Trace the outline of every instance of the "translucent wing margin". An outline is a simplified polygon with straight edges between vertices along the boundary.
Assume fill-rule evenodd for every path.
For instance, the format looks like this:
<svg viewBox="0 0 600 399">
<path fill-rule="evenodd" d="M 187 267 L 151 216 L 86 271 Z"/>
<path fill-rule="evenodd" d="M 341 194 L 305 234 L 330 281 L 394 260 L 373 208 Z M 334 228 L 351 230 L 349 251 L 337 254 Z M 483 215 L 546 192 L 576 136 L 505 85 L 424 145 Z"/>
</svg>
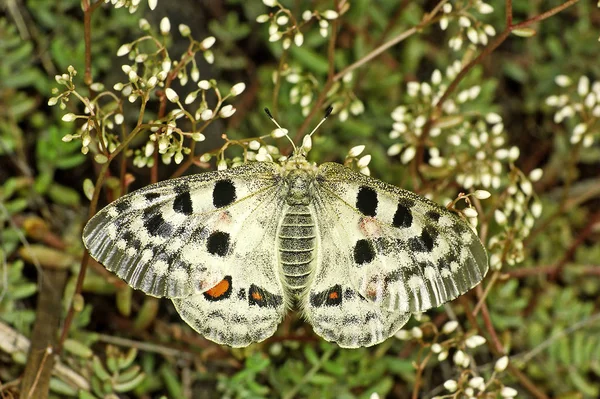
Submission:
<svg viewBox="0 0 600 399">
<path fill-rule="evenodd" d="M 256 218 L 255 208 L 269 203 L 269 218 L 276 218 L 275 211 L 282 208 L 277 204 L 283 200 L 279 191 L 280 170 L 278 165 L 270 163 L 254 163 L 223 171 L 209 172 L 160 182 L 136 191 L 122 197 L 101 210 L 88 223 L 83 230 L 83 241 L 91 256 L 132 286 L 150 295 L 158 297 L 181 298 L 204 292 L 218 284 L 231 272 L 230 260 L 253 252 L 258 239 L 264 237 L 265 231 L 258 221 L 244 222 Z M 276 258 L 271 258 L 267 266 L 275 271 Z M 276 294 L 282 295 L 282 289 L 278 286 Z M 276 257 L 274 246 L 270 254 Z"/>
<path fill-rule="evenodd" d="M 327 163 L 320 166 L 317 174 L 315 188 L 315 203 L 328 204 L 320 210 L 317 206 L 317 223 L 335 226 L 334 240 L 347 244 L 348 248 L 340 248 L 326 239 L 320 251 L 336 253 L 329 258 L 336 261 L 338 265 L 322 264 L 317 268 L 322 272 L 328 268 L 348 270 L 352 287 L 363 297 L 391 312 L 421 312 L 449 301 L 466 292 L 482 280 L 489 268 L 486 251 L 475 233 L 466 222 L 456 214 L 437 204 L 417 195 L 355 172 L 339 164 Z"/>
</svg>

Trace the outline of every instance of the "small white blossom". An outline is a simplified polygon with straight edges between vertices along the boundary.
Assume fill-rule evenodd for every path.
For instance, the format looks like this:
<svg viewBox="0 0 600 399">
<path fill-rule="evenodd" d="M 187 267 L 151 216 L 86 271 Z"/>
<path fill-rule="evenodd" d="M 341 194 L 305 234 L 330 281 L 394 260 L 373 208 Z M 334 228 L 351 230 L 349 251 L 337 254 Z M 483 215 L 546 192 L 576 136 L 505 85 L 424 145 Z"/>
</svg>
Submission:
<svg viewBox="0 0 600 399">
<path fill-rule="evenodd" d="M 285 136 L 288 134 L 288 130 L 283 128 L 276 128 L 271 132 L 271 136 L 275 138 L 280 138 Z"/>
<path fill-rule="evenodd" d="M 353 147 L 349 150 L 348 155 L 351 157 L 356 157 L 361 154 L 364 150 L 365 149 L 365 145 L 359 145 Z"/>
<path fill-rule="evenodd" d="M 442 328 L 442 332 L 445 334 L 450 334 L 454 331 L 455 331 L 458 326 L 459 325 L 457 321 L 453 320 L 452 320 L 445 323 Z"/>
<path fill-rule="evenodd" d="M 509 360 L 508 356 L 503 356 L 496 361 L 494 368 L 496 372 L 502 372 L 507 368 L 509 361 Z"/>
<path fill-rule="evenodd" d="M 459 351 L 456 351 L 453 357 L 453 360 L 455 364 L 460 366 L 464 364 L 465 358 L 467 357 L 463 351 L 461 350 L 457 350 Z"/>
<path fill-rule="evenodd" d="M 207 121 L 213 118 L 213 111 L 210 109 L 205 109 L 201 114 L 200 119 L 204 120 L 202 121 Z"/>
<path fill-rule="evenodd" d="M 410 332 L 406 330 L 400 329 L 395 335 L 395 337 L 401 340 L 408 340 L 412 338 L 412 336 Z"/>
<path fill-rule="evenodd" d="M 588 94 L 590 87 L 590 82 L 588 77 L 586 76 L 581 76 L 578 82 L 578 84 L 577 91 L 580 96 L 583 97 Z"/>
<path fill-rule="evenodd" d="M 227 164 L 225 160 L 224 159 L 220 159 L 217 164 L 217 169 L 220 170 L 226 170 L 227 168 Z"/>
<path fill-rule="evenodd" d="M 512 398 L 516 396 L 517 396 L 518 392 L 514 389 L 510 387 L 503 387 L 500 394 L 501 394 L 502 397 L 507 398 Z"/>
<path fill-rule="evenodd" d="M 231 95 L 236 96 L 240 94 L 244 91 L 246 87 L 245 83 L 237 83 L 232 87 L 230 91 Z"/>
<path fill-rule="evenodd" d="M 478 376 L 471 378 L 468 383 L 470 387 L 477 389 L 481 391 L 485 390 L 485 381 L 482 377 Z"/>
<path fill-rule="evenodd" d="M 327 10 L 321 13 L 321 15 L 325 18 L 331 20 L 338 18 L 339 14 L 336 11 L 332 10 Z"/>
<path fill-rule="evenodd" d="M 441 345 L 437 343 L 433 343 L 431 347 L 431 351 L 434 353 L 440 353 L 443 349 Z"/>
<path fill-rule="evenodd" d="M 165 93 L 169 101 L 175 103 L 179 101 L 179 97 L 177 93 L 171 88 L 167 88 L 165 91 Z"/>
<path fill-rule="evenodd" d="M 223 118 L 227 118 L 231 116 L 235 113 L 236 109 L 231 105 L 227 105 L 223 107 L 222 107 L 220 111 L 219 112 L 220 117 Z"/>
<path fill-rule="evenodd" d="M 259 23 L 265 23 L 269 21 L 270 20 L 270 16 L 267 14 L 261 14 L 256 18 L 256 22 Z"/>
<path fill-rule="evenodd" d="M 414 146 L 410 146 L 405 149 L 401 156 L 401 162 L 404 164 L 408 164 L 413 159 L 416 154 L 416 149 Z"/>
<path fill-rule="evenodd" d="M 445 30 L 446 30 L 449 24 L 449 20 L 448 17 L 444 16 L 443 15 L 440 19 L 439 24 L 440 22 L 440 29 Z"/>
<path fill-rule="evenodd" d="M 203 55 L 207 63 L 212 64 L 214 63 L 214 53 L 211 51 L 205 51 Z"/>
<path fill-rule="evenodd" d="M 302 146 L 308 153 L 312 147 L 312 140 L 311 136 L 308 135 L 303 138 Z"/>
<path fill-rule="evenodd" d="M 206 38 L 201 42 L 201 46 L 205 49 L 207 50 L 209 49 L 214 45 L 216 41 L 215 37 L 211 36 L 210 36 Z"/>
<path fill-rule="evenodd" d="M 67 122 L 71 122 L 75 120 L 76 119 L 76 115 L 72 113 L 68 113 L 64 115 L 63 114 L 62 121 Z"/>
<path fill-rule="evenodd" d="M 183 37 L 186 37 L 190 35 L 191 34 L 191 30 L 189 26 L 185 24 L 179 24 L 178 29 L 180 33 Z"/>
<path fill-rule="evenodd" d="M 465 216 L 469 218 L 475 218 L 478 216 L 478 212 L 473 208 L 469 207 L 470 208 L 466 208 L 462 211 Z"/>
<path fill-rule="evenodd" d="M 489 14 L 493 12 L 494 10 L 494 9 L 491 5 L 481 2 L 483 3 L 479 3 L 477 7 L 479 13 L 484 14 Z"/>
<path fill-rule="evenodd" d="M 536 201 L 531 206 L 531 211 L 533 216 L 537 218 L 539 218 L 541 215 L 543 208 L 541 203 Z"/>
<path fill-rule="evenodd" d="M 419 339 L 422 338 L 423 334 L 422 330 L 418 327 L 413 327 L 411 330 L 411 335 L 415 338 Z"/>
<path fill-rule="evenodd" d="M 566 87 L 570 85 L 571 84 L 571 80 L 568 76 L 564 75 L 559 75 L 555 77 L 555 82 L 558 86 L 562 87 Z"/>
<path fill-rule="evenodd" d="M 486 342 L 485 338 L 479 335 L 474 335 L 466 339 L 465 343 L 467 347 L 471 348 L 475 348 L 482 345 Z"/>
<path fill-rule="evenodd" d="M 198 87 L 203 90 L 209 90 L 211 87 L 211 85 L 209 81 L 205 80 L 202 80 L 198 82 Z"/>
<path fill-rule="evenodd" d="M 491 194 L 489 191 L 483 190 L 477 190 L 474 192 L 474 196 L 479 199 L 483 200 L 484 199 L 490 198 Z"/>
<path fill-rule="evenodd" d="M 153 10 L 156 8 L 158 1 L 159 0 L 148 0 L 148 4 L 150 9 Z"/>
<path fill-rule="evenodd" d="M 449 391 L 450 392 L 454 392 L 457 390 L 458 386 L 457 382 L 454 380 L 450 379 L 450 380 L 445 381 L 443 385 L 445 389 Z"/>
<path fill-rule="evenodd" d="M 275 7 L 277 5 L 277 1 L 275 0 L 263 0 L 263 4 L 264 4 L 268 7 Z"/>
<path fill-rule="evenodd" d="M 389 147 L 389 148 L 387 151 L 387 155 L 390 156 L 394 156 L 398 155 L 401 151 L 403 147 L 402 146 L 400 143 L 396 143 Z"/>
<path fill-rule="evenodd" d="M 301 32 L 297 32 L 294 36 L 294 41 L 295 45 L 299 47 L 302 46 L 302 45 L 304 41 L 304 37 L 302 33 Z"/>
<path fill-rule="evenodd" d="M 464 16 L 459 17 L 459 24 L 462 28 L 463 27 L 467 28 L 471 26 L 471 22 L 469 18 L 463 15 Z"/>
<path fill-rule="evenodd" d="M 128 44 L 124 44 L 118 49 L 117 54 L 117 56 L 122 56 L 128 54 L 131 50 L 131 44 L 127 43 Z"/>
<path fill-rule="evenodd" d="M 168 17 L 163 17 L 160 22 L 160 30 L 161 34 L 166 35 L 170 32 L 171 26 L 170 21 Z"/>
<path fill-rule="evenodd" d="M 502 225 L 506 224 L 507 220 L 505 213 L 498 209 L 497 208 L 494 212 L 494 217 L 497 224 Z"/>
</svg>

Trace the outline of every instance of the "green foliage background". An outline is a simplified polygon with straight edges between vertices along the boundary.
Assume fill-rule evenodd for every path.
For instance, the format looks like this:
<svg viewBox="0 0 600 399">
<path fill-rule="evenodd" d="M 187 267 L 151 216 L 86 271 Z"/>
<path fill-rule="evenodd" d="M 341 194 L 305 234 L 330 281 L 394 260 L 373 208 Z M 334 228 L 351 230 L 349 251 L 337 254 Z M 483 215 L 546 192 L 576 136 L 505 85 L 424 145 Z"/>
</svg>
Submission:
<svg viewBox="0 0 600 399">
<path fill-rule="evenodd" d="M 600 220 L 600 107 L 599 62 L 600 11 L 593 2 L 548 0 L 535 2 L 488 1 L 494 12 L 483 12 L 481 1 L 352 1 L 282 1 L 279 15 L 294 16 L 299 26 L 287 21 L 279 26 L 280 38 L 270 41 L 269 22 L 255 22 L 279 10 L 257 1 L 181 2 L 174 6 L 161 1 L 153 12 L 143 3 L 134 14 L 111 4 L 93 3 L 89 24 L 82 15 L 89 2 L 29 0 L 5 5 L 7 13 L 0 18 L 0 203 L 1 321 L 0 393 L 17 398 L 28 357 L 27 349 L 7 343 L 31 340 L 44 272 L 60 270 L 68 277 L 60 309 L 50 309 L 62 322 L 55 332 L 68 332 L 59 361 L 81 379 L 55 373 L 49 380 L 49 397 L 344 397 L 510 397 L 510 386 L 523 397 L 593 398 L 600 396 L 600 248 L 598 244 Z M 315 136 L 311 161 L 345 161 L 354 168 L 362 155 L 371 154 L 370 175 L 446 203 L 460 192 L 490 191 L 491 199 L 472 201 L 479 214 L 478 229 L 491 255 L 493 269 L 478 289 L 446 306 L 412 318 L 401 334 L 375 347 L 347 351 L 322 340 L 295 313 L 288 316 L 274 337 L 244 349 L 231 349 L 208 342 L 180 321 L 169 301 L 147 297 L 129 287 L 92 262 L 80 287 L 76 285 L 84 250 L 80 236 L 93 194 L 104 205 L 128 190 L 177 174 L 198 172 L 241 162 L 242 151 L 258 152 L 251 141 L 273 130 L 261 109 L 267 105 L 297 143 L 318 120 L 326 106 L 334 104 L 334 114 Z M 180 107 L 166 98 L 164 85 L 139 90 L 149 101 L 142 112 L 140 96 L 131 103 L 116 83 L 131 84 L 121 65 L 135 65 L 143 82 L 162 68 L 165 50 L 184 66 L 169 82 L 182 100 L 196 88 L 192 70 L 196 64 L 201 79 L 211 80 L 211 90 L 201 91 L 215 115 L 206 122 L 200 117 L 177 120 L 169 111 Z M 129 145 L 105 170 L 108 152 L 99 146 L 100 135 L 92 134 L 90 143 L 82 147 L 81 126 L 89 117 L 82 104 L 109 90 L 115 97 L 97 103 L 98 125 L 104 127 L 104 143 Z M 184 134 L 168 143 L 166 166 L 156 152 L 149 128 L 133 130 L 143 123 L 176 123 Z M 152 40 L 139 46 L 150 55 L 143 63 L 116 56 L 118 49 L 147 34 L 165 46 L 152 50 Z M 290 150 L 287 141 L 264 138 L 258 142 L 274 159 Z M 423 87 L 424 81 L 447 96 L 457 109 L 440 108 Z M 496 30 L 484 43 L 470 43 L 468 27 L 482 31 L 487 24 Z M 364 59 L 382 45 L 411 31 L 418 28 L 371 60 Z M 485 184 L 484 171 L 496 161 L 498 185 Z M 178 32 L 178 24 L 187 24 L 197 42 L 194 46 Z M 247 85 L 241 95 L 227 97 L 230 88 L 240 81 Z M 505 354 L 511 359 L 507 369 L 494 371 L 494 364 Z M 163 36 L 158 29 L 164 16 L 171 20 L 171 31 Z M 231 117 L 216 116 L 227 103 L 237 109 Z M 508 13 L 512 16 L 513 30 L 501 41 Z M 436 68 L 443 72 L 442 88 L 431 81 Z M 348 156 L 350 147 L 366 145 L 365 154 Z M 198 43 L 210 35 L 217 40 L 209 50 Z M 344 78 L 340 73 L 357 61 L 365 61 Z M 447 42 L 454 37 L 463 39 L 460 48 L 451 49 Z M 457 330 L 443 332 L 451 319 L 459 321 Z M 340 17 L 325 19 L 322 12 L 336 9 Z M 472 379 L 478 375 L 487 383 L 483 392 Z M 486 344 L 472 345 L 474 335 L 486 337 Z M 304 36 L 301 47 L 292 42 L 298 31 Z M 397 106 L 406 106 L 403 122 L 399 122 Z M 457 392 L 448 391 L 447 380 L 457 381 Z M 419 82 L 419 94 L 411 94 L 410 82 Z M 141 17 L 147 18 L 150 30 L 140 29 Z M 194 142 L 190 133 L 202 133 L 204 141 Z M 446 69 L 458 60 L 460 68 L 449 74 Z M 311 11 L 313 18 L 304 24 L 302 13 Z M 72 323 L 64 323 L 71 308 L 75 310 Z M 427 122 L 421 133 L 418 120 L 421 114 Z M 439 27 L 444 15 L 449 21 L 447 30 Z M 64 122 L 67 112 L 82 118 Z M 86 64 L 91 68 L 91 81 L 85 81 Z M 86 48 L 86 23 L 92 36 Z M 219 103 L 214 87 L 227 99 Z M 448 144 L 453 134 L 461 144 Z M 466 353 L 469 364 L 456 359 Z"/>
</svg>

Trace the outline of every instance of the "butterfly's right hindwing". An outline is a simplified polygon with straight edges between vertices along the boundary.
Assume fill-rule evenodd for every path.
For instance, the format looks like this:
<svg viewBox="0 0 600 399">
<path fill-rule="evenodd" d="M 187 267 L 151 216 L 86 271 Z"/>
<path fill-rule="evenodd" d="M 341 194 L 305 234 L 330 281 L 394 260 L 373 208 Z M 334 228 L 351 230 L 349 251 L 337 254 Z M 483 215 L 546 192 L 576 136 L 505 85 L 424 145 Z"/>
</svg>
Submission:
<svg viewBox="0 0 600 399">
<path fill-rule="evenodd" d="M 261 229 L 256 209 L 269 204 L 269 218 L 275 217 L 274 212 L 282 208 L 276 204 L 282 201 L 278 183 L 280 175 L 277 165 L 266 163 L 255 163 L 223 171 L 211 172 L 164 181 L 144 188 L 124 196 L 98 212 L 84 228 L 83 239 L 90 255 L 127 282 L 131 286 L 155 297 L 183 298 L 198 293 L 202 293 L 220 283 L 225 277 L 240 272 L 231 268 L 246 267 L 245 263 L 234 265 L 231 261 L 239 261 L 240 254 L 251 252 L 258 236 L 275 241 L 276 230 Z M 275 271 L 275 248 L 261 255 L 265 262 L 272 262 L 261 266 Z M 277 286 L 279 280 L 272 276 L 271 290 L 282 296 L 283 289 Z M 239 282 L 233 281 L 234 287 Z"/>
</svg>

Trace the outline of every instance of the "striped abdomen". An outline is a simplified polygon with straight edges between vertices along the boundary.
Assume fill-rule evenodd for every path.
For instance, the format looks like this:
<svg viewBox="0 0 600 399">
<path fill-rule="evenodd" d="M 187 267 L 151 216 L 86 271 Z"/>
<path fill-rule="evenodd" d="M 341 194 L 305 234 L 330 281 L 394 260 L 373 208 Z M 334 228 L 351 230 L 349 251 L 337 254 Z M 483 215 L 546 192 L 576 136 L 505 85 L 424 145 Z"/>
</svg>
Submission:
<svg viewBox="0 0 600 399">
<path fill-rule="evenodd" d="M 293 294 L 300 294 L 306 286 L 312 270 L 312 264 L 315 254 L 316 231 L 314 222 L 311 214 L 307 206 L 303 205 L 291 205 L 284 217 L 279 231 L 278 240 L 278 244 L 283 274 L 287 284 Z"/>
</svg>

